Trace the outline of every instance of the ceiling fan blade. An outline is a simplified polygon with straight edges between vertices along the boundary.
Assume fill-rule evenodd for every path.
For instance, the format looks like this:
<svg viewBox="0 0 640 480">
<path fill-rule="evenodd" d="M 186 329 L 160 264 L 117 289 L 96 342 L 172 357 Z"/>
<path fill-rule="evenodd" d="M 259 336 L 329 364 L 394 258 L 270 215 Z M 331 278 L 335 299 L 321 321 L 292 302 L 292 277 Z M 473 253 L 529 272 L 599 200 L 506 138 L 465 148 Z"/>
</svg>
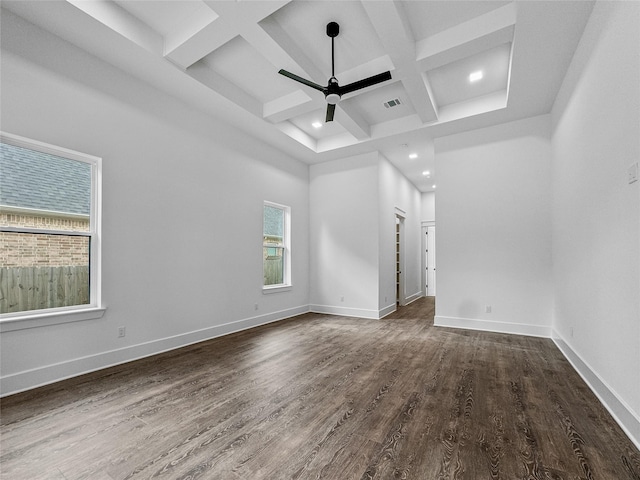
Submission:
<svg viewBox="0 0 640 480">
<path fill-rule="evenodd" d="M 335 104 L 327 104 L 326 121 L 326 122 L 330 122 L 333 121 L 335 109 Z"/>
<path fill-rule="evenodd" d="M 390 71 L 388 71 L 383 73 L 361 80 L 348 84 L 344 86 L 340 87 L 340 95 L 342 95 L 383 82 L 392 79 Z"/>
<path fill-rule="evenodd" d="M 282 75 L 292 79 L 308 86 L 317 90 L 324 92 L 325 88 L 313 82 L 298 76 L 289 72 L 285 70 L 281 69 L 278 73 Z"/>
</svg>

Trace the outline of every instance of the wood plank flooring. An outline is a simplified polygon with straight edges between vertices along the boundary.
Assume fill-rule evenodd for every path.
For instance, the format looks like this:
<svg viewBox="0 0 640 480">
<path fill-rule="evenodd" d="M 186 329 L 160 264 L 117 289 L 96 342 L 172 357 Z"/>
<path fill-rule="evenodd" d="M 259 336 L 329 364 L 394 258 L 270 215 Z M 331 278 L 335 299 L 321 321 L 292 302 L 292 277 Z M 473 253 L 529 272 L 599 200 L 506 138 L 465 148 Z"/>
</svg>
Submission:
<svg viewBox="0 0 640 480">
<path fill-rule="evenodd" d="M 433 299 L 423 298 L 380 321 L 310 314 L 206 342 L 2 399 L 0 468 L 2 479 L 109 480 L 140 479 L 369 479 L 640 480 L 640 454 L 549 339 L 544 339 L 438 328 L 433 326 Z"/>
</svg>

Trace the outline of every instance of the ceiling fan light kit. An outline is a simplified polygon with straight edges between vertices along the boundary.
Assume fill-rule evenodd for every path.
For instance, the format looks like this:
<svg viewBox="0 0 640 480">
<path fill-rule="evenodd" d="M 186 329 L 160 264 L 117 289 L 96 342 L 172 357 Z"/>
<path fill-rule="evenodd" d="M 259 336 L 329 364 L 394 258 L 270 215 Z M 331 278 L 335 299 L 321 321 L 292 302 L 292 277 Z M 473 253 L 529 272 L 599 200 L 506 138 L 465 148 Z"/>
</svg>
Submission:
<svg viewBox="0 0 640 480">
<path fill-rule="evenodd" d="M 371 77 L 351 83 L 341 87 L 335 75 L 334 39 L 339 33 L 339 24 L 335 22 L 329 22 L 326 27 L 326 33 L 331 39 L 331 53 L 332 57 L 331 61 L 332 69 L 331 75 L 325 88 L 316 83 L 298 76 L 282 69 L 278 73 L 291 79 L 324 93 L 327 103 L 326 122 L 333 121 L 335 110 L 335 106 L 341 99 L 342 95 L 380 83 L 392 79 L 390 71 L 375 75 Z"/>
<path fill-rule="evenodd" d="M 341 98 L 339 94 L 336 93 L 326 94 L 326 100 L 328 104 L 332 104 L 333 105 L 337 104 L 340 100 Z"/>
</svg>

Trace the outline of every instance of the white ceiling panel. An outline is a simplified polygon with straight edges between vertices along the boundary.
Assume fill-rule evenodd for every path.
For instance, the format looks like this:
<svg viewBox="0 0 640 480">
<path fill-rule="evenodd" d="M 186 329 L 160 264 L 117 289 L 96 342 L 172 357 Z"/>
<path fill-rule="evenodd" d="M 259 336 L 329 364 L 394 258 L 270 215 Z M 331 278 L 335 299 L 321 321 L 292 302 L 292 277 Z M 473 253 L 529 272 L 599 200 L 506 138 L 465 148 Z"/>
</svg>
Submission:
<svg viewBox="0 0 640 480">
<path fill-rule="evenodd" d="M 427 76 L 432 89 L 437 106 L 441 107 L 466 101 L 500 91 L 507 91 L 508 81 L 511 43 L 507 43 L 470 57 L 464 58 L 427 72 Z M 477 72 L 481 72 L 482 78 L 476 81 L 470 81 L 470 75 Z"/>
<path fill-rule="evenodd" d="M 213 71 L 230 81 L 250 95 L 264 103 L 274 100 L 291 92 L 293 86 L 290 80 L 277 74 L 277 69 L 261 55 L 241 36 L 237 36 L 205 57 L 201 61 Z"/>
<path fill-rule="evenodd" d="M 326 109 L 318 109 L 303 115 L 290 119 L 290 122 L 308 135 L 317 140 L 347 133 L 347 131 L 339 122 L 340 112 L 336 111 L 335 114 L 336 121 L 327 123 L 325 121 Z M 313 126 L 316 124 L 320 123 L 320 127 Z"/>
<path fill-rule="evenodd" d="M 376 89 L 362 93 L 349 99 L 343 101 L 344 104 L 351 105 L 358 110 L 367 122 L 372 125 L 412 115 L 416 113 L 414 108 L 409 100 L 402 83 L 398 81 L 394 82 L 393 81 Z M 401 104 L 391 107 L 385 107 L 384 102 L 399 99 Z"/>
</svg>

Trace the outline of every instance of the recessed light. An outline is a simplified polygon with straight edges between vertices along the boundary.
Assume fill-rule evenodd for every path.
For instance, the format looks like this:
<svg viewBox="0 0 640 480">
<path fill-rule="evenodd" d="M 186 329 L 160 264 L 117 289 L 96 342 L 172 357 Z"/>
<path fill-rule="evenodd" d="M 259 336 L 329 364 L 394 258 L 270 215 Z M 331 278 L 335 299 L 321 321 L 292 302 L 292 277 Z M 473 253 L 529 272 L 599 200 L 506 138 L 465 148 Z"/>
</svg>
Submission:
<svg viewBox="0 0 640 480">
<path fill-rule="evenodd" d="M 409 158 L 412 159 L 414 159 L 418 157 L 417 153 L 411 153 L 410 155 L 409 153 Z"/>
<path fill-rule="evenodd" d="M 430 171 L 426 170 L 421 173 L 425 176 L 429 176 L 430 175 Z"/>
<path fill-rule="evenodd" d="M 469 81 L 471 82 L 475 82 L 483 78 L 483 73 L 480 69 L 480 71 L 472 72 L 469 76 Z"/>
<path fill-rule="evenodd" d="M 318 121 L 316 121 L 312 123 L 312 126 L 317 129 L 322 127 L 322 123 Z"/>
<path fill-rule="evenodd" d="M 431 186 L 433 187 L 431 188 L 436 189 L 436 185 L 435 184 Z"/>
</svg>

